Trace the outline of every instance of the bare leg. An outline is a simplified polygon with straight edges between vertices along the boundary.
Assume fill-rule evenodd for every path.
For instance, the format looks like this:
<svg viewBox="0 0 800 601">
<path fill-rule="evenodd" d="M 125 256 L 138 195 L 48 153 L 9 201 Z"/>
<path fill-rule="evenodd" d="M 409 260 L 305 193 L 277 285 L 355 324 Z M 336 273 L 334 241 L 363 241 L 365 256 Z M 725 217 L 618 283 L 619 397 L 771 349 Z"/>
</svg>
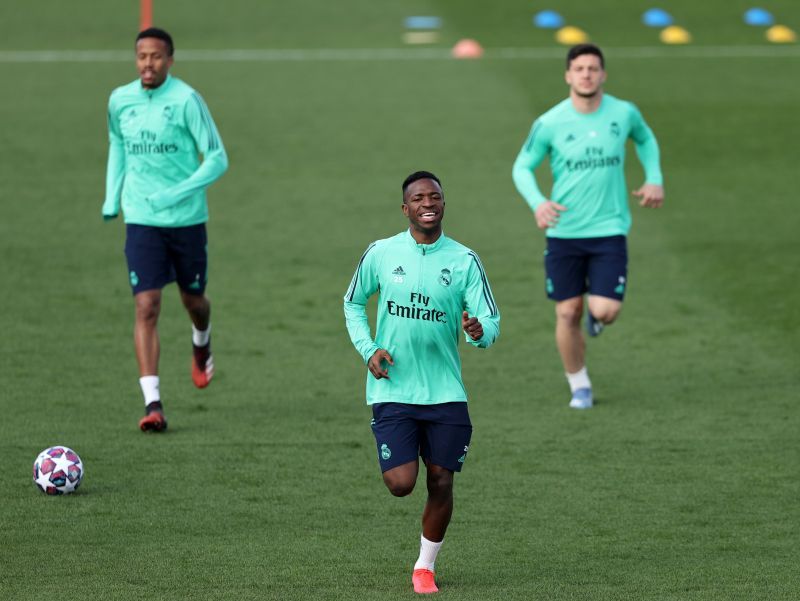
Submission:
<svg viewBox="0 0 800 601">
<path fill-rule="evenodd" d="M 409 495 L 413 491 L 416 481 L 419 467 L 419 463 L 415 460 L 388 470 L 383 473 L 383 480 L 390 492 L 395 496 L 401 497 Z"/>
<path fill-rule="evenodd" d="M 210 303 L 207 297 L 203 295 L 193 295 L 180 290 L 181 299 L 184 306 L 189 314 L 191 321 L 198 330 L 207 330 L 210 320 Z"/>
<path fill-rule="evenodd" d="M 157 328 L 157 324 L 161 305 L 161 290 L 148 290 L 136 294 L 134 298 L 135 302 L 135 315 L 134 340 L 136 356 L 139 367 L 140 376 L 157 375 L 160 350 L 160 345 Z"/>
<path fill-rule="evenodd" d="M 622 302 L 616 299 L 601 296 L 589 295 L 588 300 L 589 310 L 594 318 L 605 325 L 609 325 L 615 321 L 621 310 Z"/>
<path fill-rule="evenodd" d="M 441 542 L 444 537 L 452 515 L 453 507 L 453 487 L 454 475 L 452 471 L 429 463 L 427 467 L 427 480 L 428 498 L 424 509 L 422 518 L 423 536 L 428 540 L 434 542 Z"/>
<path fill-rule="evenodd" d="M 573 297 L 573 298 L 557 302 L 555 307 L 556 315 L 556 341 L 565 371 L 569 373 L 578 373 L 585 365 L 585 341 L 580 325 L 583 309 L 583 297 Z"/>
</svg>

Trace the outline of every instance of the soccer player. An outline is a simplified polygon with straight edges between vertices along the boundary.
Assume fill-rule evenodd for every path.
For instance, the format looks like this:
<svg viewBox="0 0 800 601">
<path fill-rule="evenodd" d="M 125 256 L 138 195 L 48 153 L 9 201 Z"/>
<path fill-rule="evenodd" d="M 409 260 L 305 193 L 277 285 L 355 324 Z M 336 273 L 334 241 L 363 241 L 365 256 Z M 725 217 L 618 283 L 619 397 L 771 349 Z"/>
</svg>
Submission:
<svg viewBox="0 0 800 601">
<path fill-rule="evenodd" d="M 534 212 L 538 228 L 546 230 L 547 246 L 545 254 L 546 293 L 555 303 L 557 345 L 571 390 L 570 407 L 577 409 L 592 408 L 593 393 L 585 362 L 585 341 L 581 329 L 585 294 L 587 298 L 587 328 L 589 336 L 595 336 L 616 319 L 620 311 L 627 283 L 627 259 L 626 238 L 631 224 L 624 170 L 626 140 L 632 138 L 645 174 L 645 183 L 634 192 L 643 207 L 660 208 L 664 198 L 658 145 L 653 133 L 633 104 L 604 93 L 603 86 L 606 79 L 603 54 L 595 44 L 581 44 L 571 48 L 567 55 L 565 78 L 570 96 L 537 118 L 513 166 L 513 179 L 519 191 Z M 550 199 L 540 191 L 533 172 L 548 156 L 554 181 Z"/>
<path fill-rule="evenodd" d="M 416 593 L 437 593 L 433 566 L 452 514 L 454 472 L 460 471 L 467 454 L 472 431 L 457 344 L 462 329 L 469 344 L 485 349 L 498 338 L 500 317 L 486 274 L 476 253 L 443 234 L 444 196 L 439 179 L 430 172 L 418 171 L 404 180 L 402 210 L 411 227 L 392 237 L 371 243 L 361 258 L 343 301 L 350 339 L 368 367 L 366 396 L 373 413 L 372 428 L 377 444 L 378 459 L 386 486 L 395 497 L 411 494 L 418 475 L 420 455 L 426 467 L 427 500 L 423 513 L 420 551 L 411 579 Z M 377 292 L 380 296 L 376 336 L 372 338 L 365 309 L 368 298 Z"/>
<path fill-rule="evenodd" d="M 192 322 L 193 356 L 191 366 L 193 383 L 199 388 L 207 387 L 215 371 L 210 346 L 210 303 L 205 294 L 207 279 L 207 240 L 205 224 L 208 218 L 206 188 L 227 170 L 228 160 L 217 129 L 205 103 L 198 93 L 185 83 L 169 74 L 173 62 L 174 46 L 170 34 L 158 28 L 148 28 L 136 36 L 135 51 L 139 79 L 112 91 L 108 106 L 109 150 L 105 198 L 101 213 L 106 221 L 117 217 L 121 206 L 126 224 L 125 252 L 135 304 L 134 342 L 146 412 L 138 424 L 143 431 L 164 431 L 167 426 L 160 395 L 158 369 L 160 347 L 157 327 L 163 286 L 177 280 L 181 299 Z"/>
</svg>

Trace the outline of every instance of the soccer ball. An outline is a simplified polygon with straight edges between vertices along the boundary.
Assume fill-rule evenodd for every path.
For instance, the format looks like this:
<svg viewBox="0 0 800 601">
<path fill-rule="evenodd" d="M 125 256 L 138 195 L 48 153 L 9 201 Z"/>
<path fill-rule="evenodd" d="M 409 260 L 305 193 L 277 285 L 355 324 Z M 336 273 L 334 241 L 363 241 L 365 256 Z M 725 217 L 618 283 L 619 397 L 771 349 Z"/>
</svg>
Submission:
<svg viewBox="0 0 800 601">
<path fill-rule="evenodd" d="M 84 469 L 80 457 L 70 448 L 63 446 L 53 446 L 41 452 L 37 457 L 33 465 L 33 481 L 41 491 L 49 495 L 58 495 L 71 493 L 78 488 L 84 475 Z"/>
</svg>

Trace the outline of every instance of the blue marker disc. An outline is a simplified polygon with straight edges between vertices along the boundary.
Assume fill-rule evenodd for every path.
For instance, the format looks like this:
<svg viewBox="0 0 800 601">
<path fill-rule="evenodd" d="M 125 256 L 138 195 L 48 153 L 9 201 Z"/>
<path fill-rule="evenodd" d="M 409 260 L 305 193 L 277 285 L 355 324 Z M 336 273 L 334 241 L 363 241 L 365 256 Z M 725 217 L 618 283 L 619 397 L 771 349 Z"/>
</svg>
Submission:
<svg viewBox="0 0 800 601">
<path fill-rule="evenodd" d="M 643 13 L 642 18 L 643 24 L 649 27 L 660 28 L 666 27 L 674 23 L 674 21 L 671 15 L 662 9 L 656 8 L 652 8 Z"/>
<path fill-rule="evenodd" d="M 774 24 L 774 18 L 772 14 L 766 10 L 761 8 L 751 8 L 744 13 L 744 20 L 747 25 L 756 26 L 770 26 Z"/>
<path fill-rule="evenodd" d="M 533 22 L 536 27 L 547 29 L 557 29 L 562 27 L 564 23 L 564 20 L 562 16 L 553 10 L 543 10 L 536 14 L 533 19 Z"/>
<path fill-rule="evenodd" d="M 405 27 L 408 29 L 414 29 L 433 30 L 441 28 L 441 18 L 434 16 L 412 16 L 405 19 Z"/>
</svg>

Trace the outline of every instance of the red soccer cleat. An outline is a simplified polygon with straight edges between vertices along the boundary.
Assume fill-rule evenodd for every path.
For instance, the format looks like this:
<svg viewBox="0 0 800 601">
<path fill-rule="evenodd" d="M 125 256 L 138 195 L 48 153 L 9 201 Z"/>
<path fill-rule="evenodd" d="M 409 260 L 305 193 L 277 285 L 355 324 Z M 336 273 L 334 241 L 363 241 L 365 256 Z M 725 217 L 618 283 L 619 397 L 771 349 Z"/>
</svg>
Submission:
<svg viewBox="0 0 800 601">
<path fill-rule="evenodd" d="M 161 411 L 154 410 L 143 417 L 139 422 L 139 426 L 142 431 L 146 432 L 150 431 L 155 432 L 160 432 L 167 429 L 167 422 L 164 415 Z"/>
<path fill-rule="evenodd" d="M 429 594 L 439 592 L 435 582 L 435 574 L 433 571 L 425 569 L 417 569 L 413 571 L 412 580 L 415 593 L 422 594 Z"/>
<path fill-rule="evenodd" d="M 196 387 L 201 389 L 207 387 L 211 380 L 214 374 L 214 370 L 213 357 L 210 351 L 210 345 L 203 347 L 198 347 L 193 345 L 192 372 L 192 379 Z"/>
</svg>

